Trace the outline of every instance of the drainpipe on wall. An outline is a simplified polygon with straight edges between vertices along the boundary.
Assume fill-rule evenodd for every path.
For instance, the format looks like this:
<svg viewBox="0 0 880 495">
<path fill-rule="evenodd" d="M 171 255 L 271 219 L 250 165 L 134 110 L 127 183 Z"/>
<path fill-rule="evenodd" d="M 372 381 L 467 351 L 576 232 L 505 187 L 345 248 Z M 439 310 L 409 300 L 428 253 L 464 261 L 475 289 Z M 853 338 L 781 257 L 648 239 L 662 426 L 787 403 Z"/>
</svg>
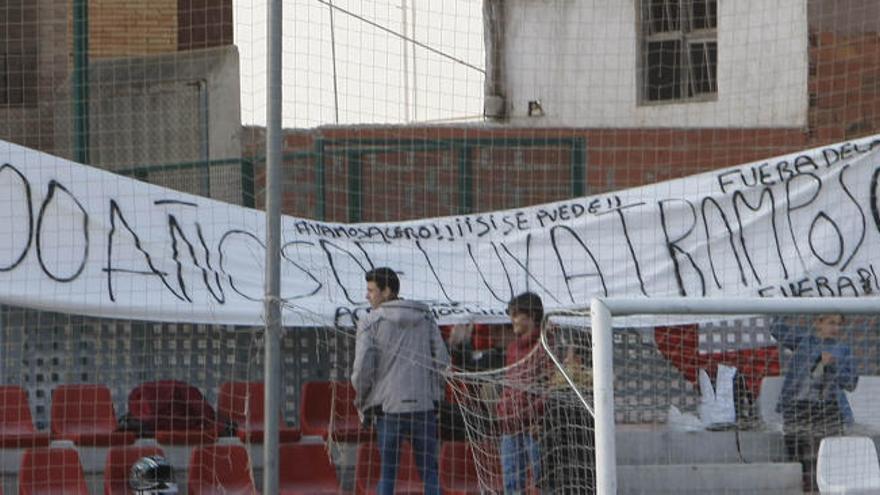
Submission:
<svg viewBox="0 0 880 495">
<path fill-rule="evenodd" d="M 81 163 L 89 163 L 89 76 L 88 70 L 89 58 L 88 52 L 89 44 L 88 21 L 88 0 L 73 0 L 73 81 L 72 96 L 74 161 Z"/>
<path fill-rule="evenodd" d="M 202 194 L 206 197 L 211 197 L 210 139 L 209 97 L 208 80 L 203 78 L 188 84 L 196 87 L 199 93 L 200 139 L 200 154 L 199 159 L 203 162 L 204 172 L 202 187 Z"/>
<path fill-rule="evenodd" d="M 498 120 L 503 120 L 507 118 L 507 111 L 505 83 L 504 56 L 504 35 L 505 17 L 504 0 L 483 0 L 484 43 L 486 50 L 486 74 L 484 86 L 484 116 L 489 119 Z"/>
</svg>

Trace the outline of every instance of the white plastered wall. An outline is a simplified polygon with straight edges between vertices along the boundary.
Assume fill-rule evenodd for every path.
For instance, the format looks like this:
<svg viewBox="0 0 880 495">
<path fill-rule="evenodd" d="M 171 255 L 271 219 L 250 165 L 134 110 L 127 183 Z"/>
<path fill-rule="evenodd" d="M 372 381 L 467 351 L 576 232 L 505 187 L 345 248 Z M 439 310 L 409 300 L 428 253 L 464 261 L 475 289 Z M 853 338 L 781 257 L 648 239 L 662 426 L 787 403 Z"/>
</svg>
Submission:
<svg viewBox="0 0 880 495">
<path fill-rule="evenodd" d="M 717 100 L 701 102 L 640 104 L 638 78 L 639 50 L 637 0 L 510 0 L 506 5 L 504 61 L 508 109 L 513 123 L 541 126 L 610 127 L 628 128 L 651 127 L 803 127 L 807 121 L 808 34 L 806 0 L 718 0 L 718 39 Z M 544 117 L 527 117 L 528 101 L 540 100 Z"/>
</svg>

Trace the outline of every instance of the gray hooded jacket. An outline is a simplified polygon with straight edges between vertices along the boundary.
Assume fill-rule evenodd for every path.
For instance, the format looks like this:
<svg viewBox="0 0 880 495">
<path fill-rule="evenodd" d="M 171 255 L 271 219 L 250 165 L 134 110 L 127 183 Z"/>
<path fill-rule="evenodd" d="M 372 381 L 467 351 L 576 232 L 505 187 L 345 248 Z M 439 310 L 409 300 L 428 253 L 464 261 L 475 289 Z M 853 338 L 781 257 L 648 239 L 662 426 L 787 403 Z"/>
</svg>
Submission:
<svg viewBox="0 0 880 495">
<path fill-rule="evenodd" d="M 402 413 L 432 410 L 443 397 L 445 383 L 442 374 L 450 362 L 449 354 L 429 307 L 422 303 L 398 299 L 385 302 L 365 316 L 358 324 L 354 365 L 351 379 L 356 392 L 355 405 L 362 412 L 375 406 L 381 406 L 384 413 Z"/>
</svg>

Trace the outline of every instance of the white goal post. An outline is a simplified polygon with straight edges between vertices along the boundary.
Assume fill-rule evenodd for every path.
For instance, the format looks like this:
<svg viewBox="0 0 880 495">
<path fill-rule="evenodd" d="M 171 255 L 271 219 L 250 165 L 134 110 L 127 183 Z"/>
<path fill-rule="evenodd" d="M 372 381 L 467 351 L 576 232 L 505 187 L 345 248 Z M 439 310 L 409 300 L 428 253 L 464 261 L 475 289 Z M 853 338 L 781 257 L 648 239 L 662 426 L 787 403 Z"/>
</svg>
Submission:
<svg viewBox="0 0 880 495">
<path fill-rule="evenodd" d="M 617 470 L 615 436 L 613 347 L 613 318 L 617 316 L 638 315 L 682 315 L 686 314 L 703 315 L 711 314 L 726 315 L 780 314 L 796 315 L 837 313 L 847 315 L 880 315 L 880 301 L 872 298 L 816 298 L 794 299 L 746 298 L 733 299 L 715 298 L 596 298 L 591 301 L 591 324 L 592 338 L 596 457 L 596 486 L 598 495 L 609 495 L 617 493 Z"/>
</svg>

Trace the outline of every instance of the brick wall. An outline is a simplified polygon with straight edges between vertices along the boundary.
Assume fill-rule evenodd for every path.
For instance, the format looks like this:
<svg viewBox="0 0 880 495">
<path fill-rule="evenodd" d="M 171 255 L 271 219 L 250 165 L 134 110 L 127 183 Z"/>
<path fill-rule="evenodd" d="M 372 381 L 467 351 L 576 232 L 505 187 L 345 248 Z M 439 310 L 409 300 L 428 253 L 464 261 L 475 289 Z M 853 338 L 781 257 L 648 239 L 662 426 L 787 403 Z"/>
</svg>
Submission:
<svg viewBox="0 0 880 495">
<path fill-rule="evenodd" d="M 233 29 L 232 0 L 155 0 L 148 2 L 141 0 L 89 0 L 90 57 L 101 58 L 145 55 L 214 47 L 233 44 Z"/>
<path fill-rule="evenodd" d="M 496 145 L 475 146 L 469 154 L 470 176 L 474 193 L 471 211 L 488 211 L 558 200 L 572 196 L 570 147 L 560 146 L 531 147 L 501 144 L 503 140 L 517 139 L 539 142 L 544 139 L 579 138 L 584 139 L 586 172 L 583 190 L 588 194 L 598 194 L 677 178 L 875 133 L 879 127 L 874 123 L 846 133 L 846 125 L 836 121 L 806 129 L 532 129 L 416 128 L 407 127 L 374 129 L 362 127 L 289 132 L 285 144 L 286 153 L 300 153 L 298 157 L 285 161 L 285 189 L 284 212 L 305 217 L 319 217 L 316 155 L 303 155 L 313 149 L 315 140 L 351 140 L 353 150 L 367 145 L 358 145 L 357 140 L 384 139 L 390 147 L 413 140 L 498 141 Z M 364 221 L 390 221 L 460 213 L 462 176 L 457 157 L 451 150 L 416 151 L 402 149 L 363 154 L 360 163 L 360 183 L 352 183 L 351 162 L 348 154 L 324 152 L 325 185 L 324 218 L 334 221 L 351 221 L 352 201 L 360 201 L 360 219 Z M 257 163 L 255 180 L 258 208 L 263 202 L 264 164 Z M 257 156 L 264 155 L 263 134 L 249 133 L 255 140 L 243 148 Z M 362 194 L 354 199 L 350 193 L 353 187 L 359 187 Z"/>
<path fill-rule="evenodd" d="M 810 66 L 811 76 L 809 84 L 810 107 L 809 112 L 810 125 L 820 137 L 835 140 L 869 133 L 878 128 L 880 121 L 880 40 L 877 32 L 851 35 L 847 36 L 832 32 L 818 32 L 810 37 Z"/>
<path fill-rule="evenodd" d="M 89 0 L 89 17 L 90 57 L 100 58 L 144 55 L 173 52 L 177 50 L 178 0 L 153 0 L 146 2 L 139 0 Z"/>
<path fill-rule="evenodd" d="M 360 219 L 364 221 L 391 221 L 462 213 L 462 182 L 466 177 L 473 192 L 470 212 L 489 211 L 564 199 L 573 195 L 571 147 L 567 144 L 534 145 L 545 141 L 581 139 L 584 144 L 585 178 L 582 190 L 589 194 L 603 193 L 680 177 L 820 145 L 819 138 L 802 129 L 714 129 L 692 130 L 649 129 L 539 129 L 424 127 L 372 128 L 358 127 L 288 132 L 285 142 L 286 153 L 299 155 L 285 161 L 284 212 L 305 217 L 319 217 L 316 155 L 304 153 L 313 149 L 317 138 L 327 142 L 350 141 L 349 150 L 368 148 L 367 140 L 383 140 L 387 151 L 363 152 L 359 161 L 360 181 L 353 182 L 351 154 L 325 148 L 323 163 L 325 178 L 324 218 L 333 221 L 352 221 L 352 201 L 359 202 Z M 469 144 L 467 177 L 463 176 L 457 149 L 440 146 L 432 150 L 418 150 L 406 143 L 414 142 L 453 142 Z M 256 156 L 263 156 L 264 134 L 256 132 L 244 133 L 252 140 L 242 148 Z M 263 204 L 264 163 L 257 163 L 255 177 L 258 208 Z M 361 190 L 360 196 L 352 196 L 351 191 Z"/>
</svg>

